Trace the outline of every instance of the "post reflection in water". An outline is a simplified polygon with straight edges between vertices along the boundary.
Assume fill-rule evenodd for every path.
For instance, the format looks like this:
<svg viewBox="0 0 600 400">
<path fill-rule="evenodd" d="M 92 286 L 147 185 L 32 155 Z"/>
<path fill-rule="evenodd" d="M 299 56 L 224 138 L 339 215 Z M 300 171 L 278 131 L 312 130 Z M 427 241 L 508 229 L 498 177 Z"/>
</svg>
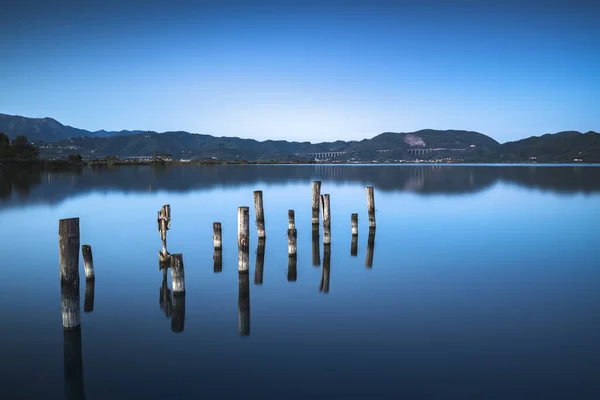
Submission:
<svg viewBox="0 0 600 400">
<path fill-rule="evenodd" d="M 369 229 L 366 257 L 365 266 L 369 268 L 372 268 L 373 264 L 374 248 L 375 240 L 375 234 L 376 230 L 374 229 Z"/>
<path fill-rule="evenodd" d="M 89 312 L 93 312 L 94 306 L 94 301 L 95 293 L 94 295 L 95 287 L 95 279 L 91 278 L 93 279 L 86 279 L 86 286 L 84 302 L 84 312 L 88 313 Z"/>
<path fill-rule="evenodd" d="M 354 257 L 357 256 L 358 252 L 358 235 L 352 235 L 351 246 L 350 254 Z"/>
<path fill-rule="evenodd" d="M 319 290 L 324 293 L 329 293 L 330 273 L 330 260 L 331 248 L 329 244 L 324 245 L 323 261 L 323 265 L 321 278 Z"/>
<path fill-rule="evenodd" d="M 171 331 L 178 333 L 184 331 L 185 311 L 185 292 L 174 292 L 173 295 L 172 311 L 171 320 Z"/>
<path fill-rule="evenodd" d="M 170 289 L 168 288 L 167 277 L 167 273 L 168 267 L 164 267 L 162 270 L 163 274 L 162 285 L 161 283 L 160 290 L 159 303 L 160 309 L 164 312 L 166 317 L 170 319 L 172 312 L 172 307 L 173 303 Z"/>
<path fill-rule="evenodd" d="M 222 249 L 220 248 L 215 248 L 214 251 L 213 255 L 214 265 L 214 273 L 218 273 L 222 272 Z"/>
<path fill-rule="evenodd" d="M 250 295 L 249 274 L 246 272 L 238 273 L 239 277 L 239 284 L 238 307 L 238 327 L 240 336 L 250 336 Z"/>
<path fill-rule="evenodd" d="M 312 265 L 315 266 L 320 266 L 321 262 L 320 257 L 320 245 L 319 226 L 314 226 L 313 224 L 312 235 Z"/>
<path fill-rule="evenodd" d="M 288 263 L 287 278 L 288 282 L 295 282 L 297 279 L 297 256 L 298 255 L 294 254 L 288 256 Z"/>
<path fill-rule="evenodd" d="M 81 332 L 81 326 L 73 330 L 65 330 L 63 334 L 64 354 L 64 368 L 65 390 L 65 396 L 67 400 L 78 400 L 85 399 L 83 375 L 82 347 Z"/>
<path fill-rule="evenodd" d="M 264 260 L 265 254 L 265 239 L 259 239 L 256 254 L 256 262 L 255 266 L 254 285 L 262 285 L 263 283 Z"/>
</svg>

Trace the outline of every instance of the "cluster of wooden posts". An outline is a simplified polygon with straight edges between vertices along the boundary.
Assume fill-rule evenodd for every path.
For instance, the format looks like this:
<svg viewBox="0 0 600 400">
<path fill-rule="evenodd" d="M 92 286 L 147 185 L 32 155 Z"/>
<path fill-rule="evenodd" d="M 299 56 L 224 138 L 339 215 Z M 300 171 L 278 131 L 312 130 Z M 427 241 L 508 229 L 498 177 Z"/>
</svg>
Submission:
<svg viewBox="0 0 600 400">
<path fill-rule="evenodd" d="M 76 329 L 80 326 L 79 275 L 79 217 L 59 220 L 59 250 L 63 326 L 66 331 Z M 159 266 L 163 273 L 160 297 L 161 308 L 168 306 L 168 314 L 172 314 L 172 331 L 183 332 L 185 309 L 185 271 L 182 253 L 170 254 L 167 249 L 167 233 L 171 225 L 171 208 L 167 203 L 158 212 L 158 230 L 163 248 L 158 252 Z M 321 181 L 312 181 L 312 253 L 313 265 L 320 265 L 319 227 L 321 216 L 323 221 L 323 269 L 320 286 L 320 291 L 329 292 L 329 279 L 331 244 L 330 194 L 321 194 Z M 245 335 L 249 334 L 249 263 L 250 236 L 249 206 L 238 207 L 237 226 L 239 289 L 239 316 L 240 334 Z M 255 284 L 262 284 L 264 258 L 266 235 L 262 191 L 258 190 L 253 192 L 258 237 L 257 258 L 254 280 Z M 288 210 L 288 281 L 295 281 L 297 276 L 297 233 L 294 210 Z M 94 270 L 91 245 L 82 245 L 81 249 L 83 257 L 86 279 L 86 292 L 84 311 L 93 311 L 94 285 Z M 373 250 L 376 227 L 374 193 L 373 187 L 366 187 L 369 225 L 369 234 L 365 266 L 371 267 L 373 260 Z M 214 272 L 222 271 L 222 227 L 220 222 L 213 222 Z M 351 246 L 351 256 L 357 256 L 358 230 L 358 212 L 350 215 L 352 239 Z M 167 285 L 167 269 L 171 269 L 172 300 Z"/>
</svg>

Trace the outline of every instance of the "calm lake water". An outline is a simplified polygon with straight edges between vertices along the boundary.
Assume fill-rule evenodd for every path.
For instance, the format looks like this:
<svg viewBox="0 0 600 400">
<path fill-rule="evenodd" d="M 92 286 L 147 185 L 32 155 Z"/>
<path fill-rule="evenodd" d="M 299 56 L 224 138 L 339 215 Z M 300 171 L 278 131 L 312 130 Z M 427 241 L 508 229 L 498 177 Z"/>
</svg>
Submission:
<svg viewBox="0 0 600 400">
<path fill-rule="evenodd" d="M 588 166 L 227 166 L 119 167 L 52 172 L 3 171 L 0 175 L 0 241 L 2 248 L 0 398 L 8 399 L 82 398 L 93 399 L 150 399 L 161 398 L 356 399 L 599 399 L 600 391 L 600 168 Z M 82 323 L 80 336 L 63 336 L 58 257 L 58 219 L 80 217 L 81 244 L 92 244 L 96 275 L 92 305 L 80 261 Z M 264 253 L 257 251 L 257 233 L 251 222 L 249 289 L 249 318 L 237 305 L 247 287 L 237 279 L 237 206 L 250 206 L 250 221 L 254 221 L 253 190 L 263 190 L 267 238 Z M 155 215 L 163 204 L 171 204 L 172 219 L 168 239 L 169 252 L 184 254 L 186 297 L 174 299 L 158 265 L 159 237 Z M 311 181 L 323 180 L 321 192 L 331 195 L 332 243 L 328 261 L 323 253 L 321 228 L 319 253 L 313 254 L 311 223 Z M 288 270 L 286 210 L 294 208 L 298 233 L 297 270 Z M 373 248 L 369 248 L 365 186 L 375 186 L 377 229 Z M 223 270 L 216 273 L 213 259 L 212 222 L 223 223 Z M 351 255 L 350 214 L 360 213 L 356 256 Z"/>
</svg>

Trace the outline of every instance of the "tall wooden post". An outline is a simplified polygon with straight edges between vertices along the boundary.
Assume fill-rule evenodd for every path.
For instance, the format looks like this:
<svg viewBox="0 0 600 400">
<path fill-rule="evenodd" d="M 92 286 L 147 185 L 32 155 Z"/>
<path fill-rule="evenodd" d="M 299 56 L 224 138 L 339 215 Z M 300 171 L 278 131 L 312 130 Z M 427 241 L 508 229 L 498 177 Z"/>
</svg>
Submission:
<svg viewBox="0 0 600 400">
<path fill-rule="evenodd" d="M 296 229 L 295 222 L 295 214 L 294 210 L 288 210 L 288 229 Z"/>
<path fill-rule="evenodd" d="M 80 296 L 79 291 L 80 287 L 79 266 L 80 231 L 79 222 L 79 218 L 59 219 L 59 257 L 60 271 L 61 293 L 61 302 L 63 326 L 64 330 L 78 329 L 80 326 Z"/>
<path fill-rule="evenodd" d="M 320 200 L 321 196 L 320 192 L 321 188 L 321 181 L 313 181 L 312 184 L 312 225 L 319 225 L 319 219 L 320 217 L 319 212 Z"/>
<path fill-rule="evenodd" d="M 257 248 L 256 253 L 256 262 L 255 266 L 254 285 L 262 285 L 263 283 L 264 260 L 265 256 L 265 240 L 259 239 Z"/>
<path fill-rule="evenodd" d="M 376 230 L 374 228 L 369 230 L 366 257 L 365 266 L 372 269 L 374 253 L 375 235 Z"/>
<path fill-rule="evenodd" d="M 242 336 L 250 336 L 250 294 L 249 277 L 247 273 L 239 273 L 239 282 L 238 305 L 238 324 L 239 334 Z"/>
<path fill-rule="evenodd" d="M 256 217 L 256 221 L 258 236 L 259 239 L 266 239 L 265 226 L 264 212 L 263 203 L 263 195 L 262 197 L 263 192 L 260 190 L 254 192 L 254 201 Z"/>
<path fill-rule="evenodd" d="M 249 246 L 249 207 L 243 206 L 238 208 L 238 272 L 248 272 Z"/>
<path fill-rule="evenodd" d="M 321 262 L 320 255 L 319 225 L 313 225 L 312 230 L 312 265 L 315 266 L 320 266 Z"/>
<path fill-rule="evenodd" d="M 369 228 L 372 229 L 376 228 L 375 211 L 374 188 L 370 186 L 366 188 L 367 196 L 368 217 L 369 219 Z"/>
<path fill-rule="evenodd" d="M 214 222 L 213 225 L 213 239 L 214 249 L 221 249 L 222 247 L 222 230 L 221 223 L 219 222 Z"/>
<path fill-rule="evenodd" d="M 171 254 L 171 273 L 172 287 L 173 293 L 185 293 L 185 279 L 184 266 L 182 254 Z"/>
<path fill-rule="evenodd" d="M 322 194 L 321 197 L 321 204 L 323 212 L 323 225 L 324 239 L 323 244 L 327 244 L 331 243 L 331 231 L 330 208 L 330 194 Z"/>
<path fill-rule="evenodd" d="M 331 250 L 330 245 L 324 245 L 323 262 L 322 274 L 321 278 L 320 287 L 320 291 L 324 293 L 329 293 L 330 273 L 330 258 Z"/>
</svg>

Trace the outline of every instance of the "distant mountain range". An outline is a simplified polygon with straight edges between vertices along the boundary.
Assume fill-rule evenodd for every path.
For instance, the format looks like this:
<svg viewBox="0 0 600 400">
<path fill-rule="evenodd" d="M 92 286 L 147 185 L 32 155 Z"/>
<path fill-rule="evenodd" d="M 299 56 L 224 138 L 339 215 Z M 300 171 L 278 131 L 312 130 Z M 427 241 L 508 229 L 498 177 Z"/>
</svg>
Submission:
<svg viewBox="0 0 600 400">
<path fill-rule="evenodd" d="M 64 125 L 51 118 L 30 118 L 0 114 L 0 131 L 12 138 L 22 134 L 39 147 L 41 156 L 47 158 L 64 158 L 71 154 L 79 154 L 89 159 L 107 156 L 130 157 L 151 156 L 155 153 L 170 154 L 176 159 L 227 161 L 243 160 L 258 161 L 324 160 L 346 162 L 392 162 L 416 160 L 450 160 L 469 162 L 600 162 L 600 134 L 593 132 L 583 133 L 572 131 L 545 135 L 502 144 L 479 132 L 456 130 L 424 130 L 408 133 L 385 132 L 370 139 L 358 141 L 342 141 L 315 143 L 244 139 L 233 137 L 217 137 L 180 131 L 175 132 L 127 131 L 111 132 L 102 130 L 93 132 Z"/>
</svg>

